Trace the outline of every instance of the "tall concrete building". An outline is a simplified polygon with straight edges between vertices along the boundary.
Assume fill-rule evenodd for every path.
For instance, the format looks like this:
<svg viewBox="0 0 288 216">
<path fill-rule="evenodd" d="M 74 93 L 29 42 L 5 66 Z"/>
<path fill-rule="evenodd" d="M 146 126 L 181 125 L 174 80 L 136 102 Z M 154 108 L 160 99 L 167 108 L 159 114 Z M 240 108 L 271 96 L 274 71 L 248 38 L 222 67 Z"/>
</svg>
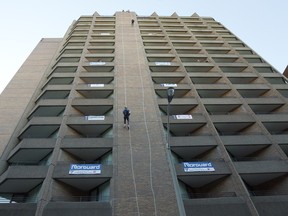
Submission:
<svg viewBox="0 0 288 216">
<path fill-rule="evenodd" d="M 133 12 L 125 11 L 109 16 L 102 16 L 97 13 L 90 16 L 82 16 L 70 26 L 63 38 L 46 38 L 41 40 L 3 92 L 0 99 L 0 149 L 1 153 L 0 170 L 0 215 L 20 216 L 82 216 L 86 215 L 109 216 L 175 216 L 179 215 L 212 216 L 279 216 L 288 215 L 288 168 L 287 164 L 288 146 L 288 90 L 287 79 L 231 32 L 215 19 L 194 14 L 190 16 L 160 16 L 154 13 L 150 16 L 139 16 Z M 123 109 L 126 105 L 130 111 L 130 130 L 123 126 Z M 172 94 L 167 101 L 168 88 Z"/>
</svg>

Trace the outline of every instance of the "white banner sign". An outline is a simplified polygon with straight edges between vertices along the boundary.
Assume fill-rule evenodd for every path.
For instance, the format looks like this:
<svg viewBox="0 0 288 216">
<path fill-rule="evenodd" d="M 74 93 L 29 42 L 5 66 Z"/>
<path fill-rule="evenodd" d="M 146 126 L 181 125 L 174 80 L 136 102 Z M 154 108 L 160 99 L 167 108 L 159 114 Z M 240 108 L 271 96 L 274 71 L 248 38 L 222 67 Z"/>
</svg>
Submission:
<svg viewBox="0 0 288 216">
<path fill-rule="evenodd" d="M 177 87 L 177 84 L 167 83 L 162 83 L 164 84 L 160 84 L 161 86 L 168 87 Z"/>
<path fill-rule="evenodd" d="M 85 116 L 85 119 L 88 120 L 101 120 L 99 121 L 105 120 L 105 116 Z"/>
<path fill-rule="evenodd" d="M 193 119 L 192 115 L 174 115 L 174 118 L 179 119 Z"/>
<path fill-rule="evenodd" d="M 105 62 L 90 62 L 88 63 L 92 66 L 99 65 L 105 65 L 107 63 Z"/>
<path fill-rule="evenodd" d="M 89 87 L 104 87 L 104 84 L 89 84 Z"/>
<path fill-rule="evenodd" d="M 211 162 L 183 162 L 183 166 L 184 172 L 200 172 L 215 171 L 215 169 L 212 164 Z"/>
<path fill-rule="evenodd" d="M 171 62 L 155 62 L 156 65 L 171 65 Z"/>
<path fill-rule="evenodd" d="M 101 174 L 101 164 L 71 164 L 70 167 L 69 174 L 79 174 L 86 175 L 97 174 Z"/>
</svg>

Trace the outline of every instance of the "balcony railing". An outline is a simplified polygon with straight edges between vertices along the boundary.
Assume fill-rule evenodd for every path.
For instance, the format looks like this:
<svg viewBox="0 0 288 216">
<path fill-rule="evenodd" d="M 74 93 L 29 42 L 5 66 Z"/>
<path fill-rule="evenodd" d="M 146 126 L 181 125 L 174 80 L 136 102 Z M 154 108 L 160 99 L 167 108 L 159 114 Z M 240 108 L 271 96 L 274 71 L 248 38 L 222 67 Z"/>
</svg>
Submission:
<svg viewBox="0 0 288 216">
<path fill-rule="evenodd" d="M 34 166 L 32 165 L 36 166 L 34 165 L 39 166 L 46 166 L 50 164 L 51 163 L 47 160 L 48 161 L 36 161 L 24 160 L 26 161 L 22 160 L 24 161 L 14 161 L 9 164 L 11 166 Z"/>
<path fill-rule="evenodd" d="M 253 196 L 283 196 L 288 195 L 288 191 L 286 190 L 277 191 L 269 190 L 258 190 L 254 191 L 250 191 L 250 194 Z"/>
<path fill-rule="evenodd" d="M 235 197 L 237 196 L 235 192 L 222 192 L 218 193 L 194 193 L 182 194 L 182 198 L 185 199 L 192 199 L 207 198 L 211 198 L 228 197 Z"/>
<path fill-rule="evenodd" d="M 100 160 L 96 161 L 86 160 L 87 161 L 83 160 L 81 161 L 72 161 L 74 162 L 72 163 L 79 164 L 95 164 L 108 165 L 112 165 L 113 163 L 113 161 L 103 160 L 102 161 Z M 72 162 L 70 161 L 57 161 L 61 164 L 67 164 L 65 165 L 69 164 L 69 166 Z"/>
<path fill-rule="evenodd" d="M 0 195 L 0 204 L 18 203 L 35 203 L 37 202 L 37 198 L 35 197 L 23 196 L 19 196 L 13 197 L 15 196 L 7 197 L 7 198 L 3 196 Z"/>
<path fill-rule="evenodd" d="M 110 196 L 54 196 L 56 197 L 52 197 L 51 201 L 54 202 L 109 202 L 110 198 Z"/>
<path fill-rule="evenodd" d="M 232 157 L 232 160 L 236 162 L 247 161 L 278 161 L 283 160 L 279 157 L 268 157 L 264 158 L 254 157 Z"/>
</svg>

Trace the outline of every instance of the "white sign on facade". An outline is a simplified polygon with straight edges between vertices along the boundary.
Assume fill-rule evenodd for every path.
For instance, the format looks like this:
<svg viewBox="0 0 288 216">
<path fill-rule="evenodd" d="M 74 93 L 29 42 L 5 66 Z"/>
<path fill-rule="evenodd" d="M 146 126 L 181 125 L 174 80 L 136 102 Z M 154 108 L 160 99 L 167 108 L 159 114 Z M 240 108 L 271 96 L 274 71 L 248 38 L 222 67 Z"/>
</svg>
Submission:
<svg viewBox="0 0 288 216">
<path fill-rule="evenodd" d="M 156 65 L 171 65 L 171 62 L 155 62 Z"/>
<path fill-rule="evenodd" d="M 211 162 L 182 162 L 183 166 L 184 172 L 200 172 L 215 171 L 215 169 L 212 164 Z"/>
<path fill-rule="evenodd" d="M 174 115 L 174 118 L 179 119 L 193 119 L 192 115 Z"/>
<path fill-rule="evenodd" d="M 71 164 L 70 167 L 69 174 L 79 174 L 86 175 L 97 174 L 101 174 L 101 164 Z"/>
<path fill-rule="evenodd" d="M 100 65 L 104 65 L 107 63 L 105 62 L 90 62 L 88 63 L 92 66 L 96 66 L 97 64 L 97 66 Z"/>
<path fill-rule="evenodd" d="M 104 84 L 89 84 L 89 87 L 97 87 L 95 88 L 100 87 L 104 87 Z"/>
<path fill-rule="evenodd" d="M 101 121 L 105 120 L 105 116 L 85 116 L 85 119 L 88 120 L 93 120 L 96 121 L 94 120 L 98 121 L 96 120 Z"/>
<path fill-rule="evenodd" d="M 177 84 L 168 83 L 164 83 L 159 85 L 162 85 L 160 86 L 167 87 L 177 87 Z"/>
<path fill-rule="evenodd" d="M 110 35 L 110 33 L 102 33 L 99 35 Z"/>
</svg>

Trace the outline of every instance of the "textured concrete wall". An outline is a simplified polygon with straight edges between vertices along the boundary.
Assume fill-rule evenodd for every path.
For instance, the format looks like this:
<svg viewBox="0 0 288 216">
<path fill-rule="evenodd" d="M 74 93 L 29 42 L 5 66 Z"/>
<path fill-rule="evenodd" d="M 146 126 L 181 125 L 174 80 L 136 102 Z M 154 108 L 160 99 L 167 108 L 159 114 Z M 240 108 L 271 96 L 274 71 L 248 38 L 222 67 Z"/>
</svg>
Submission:
<svg viewBox="0 0 288 216">
<path fill-rule="evenodd" d="M 114 141 L 113 156 L 114 154 L 113 197 L 113 205 L 114 215 L 156 215 L 175 216 L 179 214 L 173 184 L 165 151 L 165 141 L 163 137 L 162 123 L 160 118 L 154 90 L 147 61 L 145 55 L 138 25 L 136 21 L 132 27 L 131 23 L 131 19 L 136 19 L 135 13 L 116 13 L 116 65 L 117 71 L 115 71 L 115 102 L 114 109 L 116 113 L 113 118 L 117 121 L 114 130 L 117 135 Z M 126 104 L 131 111 L 130 122 L 130 131 L 123 127 L 123 117 L 122 110 Z"/>
<path fill-rule="evenodd" d="M 32 52 L 30 55 L 1 94 L 0 99 L 0 154 L 2 154 L 7 144 L 23 113 L 38 85 L 50 62 L 62 39 L 42 39 Z"/>
</svg>

